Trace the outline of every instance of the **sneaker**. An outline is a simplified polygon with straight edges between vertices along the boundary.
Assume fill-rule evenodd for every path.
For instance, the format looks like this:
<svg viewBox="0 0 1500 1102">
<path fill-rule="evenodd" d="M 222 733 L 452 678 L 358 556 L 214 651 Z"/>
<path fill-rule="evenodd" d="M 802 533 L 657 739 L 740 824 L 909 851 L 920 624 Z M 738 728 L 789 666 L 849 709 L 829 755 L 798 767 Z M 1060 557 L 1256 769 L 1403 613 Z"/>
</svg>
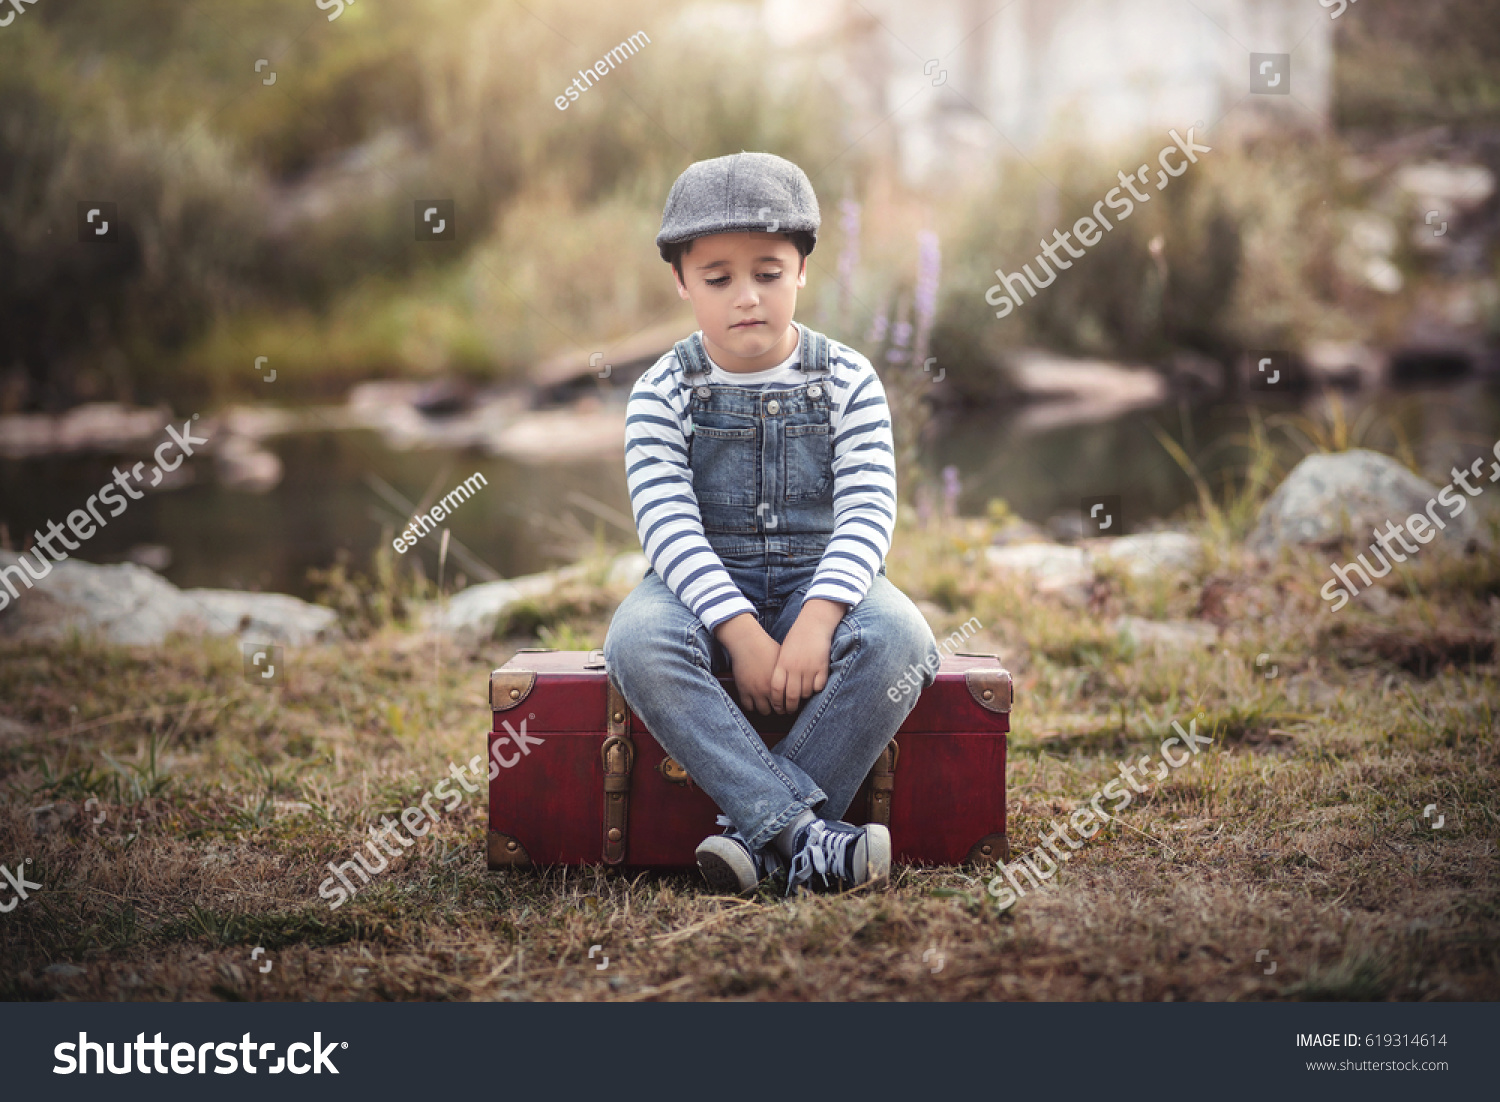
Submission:
<svg viewBox="0 0 1500 1102">
<path fill-rule="evenodd" d="M 781 867 L 779 855 L 772 846 L 758 853 L 752 851 L 747 842 L 726 816 L 719 815 L 717 824 L 728 828 L 724 834 L 707 837 L 696 849 L 697 862 L 711 889 L 717 893 L 742 895 L 753 891 L 759 883 Z"/>
<path fill-rule="evenodd" d="M 810 886 L 814 875 L 821 877 L 823 887 L 841 891 L 867 884 L 880 888 L 888 882 L 891 863 L 891 844 L 889 830 L 880 824 L 857 827 L 845 822 L 818 819 L 802 828 L 796 835 L 786 893 L 789 897 L 800 886 Z"/>
</svg>

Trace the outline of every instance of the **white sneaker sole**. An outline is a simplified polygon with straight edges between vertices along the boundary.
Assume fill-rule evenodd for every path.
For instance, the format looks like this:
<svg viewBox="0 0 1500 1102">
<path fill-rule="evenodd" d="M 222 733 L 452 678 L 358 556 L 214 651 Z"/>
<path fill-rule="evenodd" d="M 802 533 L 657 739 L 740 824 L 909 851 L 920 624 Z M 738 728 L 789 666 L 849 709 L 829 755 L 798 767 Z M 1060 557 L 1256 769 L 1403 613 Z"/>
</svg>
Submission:
<svg viewBox="0 0 1500 1102">
<path fill-rule="evenodd" d="M 742 895 L 752 891 L 759 883 L 753 861 L 742 847 L 725 835 L 708 837 L 697 848 L 695 852 L 698 866 L 713 891 L 718 894 Z"/>
<path fill-rule="evenodd" d="M 885 826 L 878 824 L 868 824 L 866 828 L 866 855 L 868 878 L 867 882 L 874 888 L 885 888 L 889 883 L 892 859 L 892 848 L 890 832 Z"/>
</svg>

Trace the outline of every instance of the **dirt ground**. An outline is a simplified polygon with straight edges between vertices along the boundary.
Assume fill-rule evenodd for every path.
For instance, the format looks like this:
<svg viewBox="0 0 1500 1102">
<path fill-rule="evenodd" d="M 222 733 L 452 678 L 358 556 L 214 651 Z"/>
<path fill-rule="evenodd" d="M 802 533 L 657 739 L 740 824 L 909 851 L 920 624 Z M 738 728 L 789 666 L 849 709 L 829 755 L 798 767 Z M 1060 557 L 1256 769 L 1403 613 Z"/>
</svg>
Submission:
<svg viewBox="0 0 1500 1102">
<path fill-rule="evenodd" d="M 328 861 L 345 859 L 375 825 L 485 747 L 487 673 L 521 646 L 597 647 L 622 592 L 578 584 L 512 618 L 512 636 L 469 649 L 389 624 L 358 640 L 290 652 L 284 688 L 248 685 L 234 641 L 179 640 L 159 649 L 114 648 L 79 639 L 48 646 L 0 644 L 0 861 L 41 888 L 0 918 L 0 998 L 11 1000 L 617 1000 L 1407 1000 L 1500 999 L 1500 890 L 1495 636 L 1500 622 L 1500 567 L 1491 556 L 1436 556 L 1330 616 L 1317 599 L 1318 561 L 1288 557 L 1266 568 L 1222 547 L 1197 571 L 1143 581 L 1104 573 L 1086 594 L 1045 595 L 983 569 L 984 526 L 900 534 L 888 573 L 923 606 L 940 638 L 973 615 L 984 628 L 964 649 L 996 651 L 1017 678 L 1009 772 L 1010 836 L 1017 856 L 1140 755 L 1153 755 L 1175 719 L 1214 738 L 1193 764 L 1171 772 L 1072 855 L 1050 882 L 1002 911 L 985 887 L 995 870 L 898 868 L 889 891 L 741 900 L 709 895 L 695 877 L 579 869 L 504 875 L 484 867 L 485 798 L 471 796 L 336 912 L 317 895 Z M 1120 614 L 1213 625 L 1213 645 L 1139 647 L 1110 628 Z"/>
</svg>

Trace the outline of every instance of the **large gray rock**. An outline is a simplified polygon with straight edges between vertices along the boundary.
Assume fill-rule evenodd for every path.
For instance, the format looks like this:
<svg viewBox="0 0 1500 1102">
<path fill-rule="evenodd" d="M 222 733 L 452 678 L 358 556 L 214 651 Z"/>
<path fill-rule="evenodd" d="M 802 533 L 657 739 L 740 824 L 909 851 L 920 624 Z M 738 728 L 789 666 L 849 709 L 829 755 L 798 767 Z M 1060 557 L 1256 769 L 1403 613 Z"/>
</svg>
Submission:
<svg viewBox="0 0 1500 1102">
<path fill-rule="evenodd" d="M 180 593 L 196 607 L 190 615 L 198 615 L 208 623 L 208 634 L 236 634 L 247 640 L 280 643 L 296 646 L 323 640 L 336 633 L 337 612 L 329 608 L 309 603 L 285 594 L 211 589 L 188 589 Z"/>
<path fill-rule="evenodd" d="M 1356 544 L 1368 544 L 1377 528 L 1384 533 L 1388 521 L 1400 528 L 1411 515 L 1424 512 L 1441 491 L 1386 455 L 1364 449 L 1355 449 L 1341 453 L 1309 455 L 1299 462 L 1263 506 L 1246 544 L 1250 550 L 1269 554 L 1287 546 L 1332 548 L 1348 536 Z M 1476 501 L 1457 487 L 1452 491 L 1468 503 L 1462 514 L 1450 519 L 1451 509 L 1440 502 L 1433 511 L 1447 526 L 1436 542 L 1461 547 L 1480 536 Z M 1471 479 L 1471 485 L 1488 485 L 1487 478 Z"/>
<path fill-rule="evenodd" d="M 335 632 L 336 612 L 285 595 L 209 590 L 181 590 L 150 570 L 134 564 L 98 565 L 71 559 L 51 565 L 50 571 L 28 589 L 17 573 L 21 556 L 0 550 L 0 570 L 15 566 L 4 574 L 17 591 L 16 598 L 4 591 L 8 603 L 0 615 L 0 636 L 16 639 L 58 640 L 75 631 L 100 634 L 108 642 L 129 645 L 158 645 L 173 631 L 197 635 L 237 635 L 244 639 L 298 645 L 315 641 Z M 25 555 L 36 566 L 35 551 Z"/>
<path fill-rule="evenodd" d="M 470 639 L 487 638 L 492 635 L 501 616 L 514 604 L 547 596 L 561 583 L 590 575 L 597 567 L 590 564 L 577 564 L 548 572 L 470 586 L 444 601 L 426 606 L 419 618 L 426 631 Z M 633 586 L 641 580 L 647 567 L 646 556 L 639 552 L 620 554 L 612 560 L 605 578 L 605 584 L 612 587 Z"/>
<path fill-rule="evenodd" d="M 1089 546 L 1098 557 L 1110 560 L 1135 577 L 1142 577 L 1161 570 L 1191 570 L 1199 564 L 1203 553 L 1202 541 L 1189 534 L 1167 531 L 1122 536 L 1112 539 L 1092 541 Z"/>
<path fill-rule="evenodd" d="M 1051 592 L 1066 590 L 1085 585 L 1092 580 L 1093 573 L 1083 549 L 1048 543 L 1034 543 L 1000 547 L 989 546 L 985 551 L 985 558 L 991 566 L 1003 572 L 1025 575 L 1034 582 L 1040 591 Z"/>
<path fill-rule="evenodd" d="M 1134 577 L 1143 577 L 1161 570 L 1192 569 L 1202 557 L 1202 543 L 1197 538 L 1183 533 L 1159 532 L 1089 540 L 1083 548 L 1049 543 L 1035 543 L 986 548 L 985 555 L 990 565 L 1000 570 L 1023 574 L 1035 581 L 1040 591 L 1050 592 L 1066 590 L 1092 582 L 1096 567 L 1106 562 L 1116 564 Z"/>
</svg>

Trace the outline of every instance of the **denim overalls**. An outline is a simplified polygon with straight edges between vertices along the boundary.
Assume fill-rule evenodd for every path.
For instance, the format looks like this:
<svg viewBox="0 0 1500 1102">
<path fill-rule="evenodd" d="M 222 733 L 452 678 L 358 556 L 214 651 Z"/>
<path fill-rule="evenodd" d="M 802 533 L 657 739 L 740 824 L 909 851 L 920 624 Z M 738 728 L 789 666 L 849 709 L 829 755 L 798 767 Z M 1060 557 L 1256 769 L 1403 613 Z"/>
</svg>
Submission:
<svg viewBox="0 0 1500 1102">
<path fill-rule="evenodd" d="M 790 573 L 809 580 L 834 530 L 832 408 L 828 337 L 802 326 L 800 364 L 809 381 L 791 388 L 740 387 L 709 382 L 710 364 L 698 332 L 674 347 L 684 369 L 683 386 L 689 391 L 689 464 L 707 541 L 739 583 L 742 571 L 761 569 L 764 583 L 742 591 L 757 608 L 774 596 Z M 762 614 L 762 627 L 770 627 L 770 619 Z"/>
<path fill-rule="evenodd" d="M 826 687 L 805 700 L 789 733 L 769 748 L 715 677 L 729 669 L 728 651 L 651 569 L 615 612 L 603 647 L 610 675 L 657 741 L 713 799 L 755 849 L 761 847 L 806 807 L 833 819 L 842 816 L 865 776 L 915 703 L 917 694 L 900 694 L 891 686 L 937 649 L 931 631 L 911 601 L 885 578 L 883 564 L 863 600 L 846 614 L 833 635 Z M 739 387 L 709 382 L 710 365 L 698 333 L 675 345 L 690 397 L 689 465 L 707 540 L 771 637 L 784 642 L 834 530 L 832 410 L 828 338 L 801 326 L 801 365 L 809 381 L 790 388 Z M 933 676 L 922 670 L 924 687 Z"/>
<path fill-rule="evenodd" d="M 833 532 L 833 450 L 827 337 L 801 328 L 801 369 L 811 381 L 789 388 L 766 389 L 709 383 L 710 366 L 699 332 L 678 343 L 675 350 L 684 367 L 684 385 L 690 392 L 689 463 L 707 538 L 717 554 L 737 557 L 775 549 L 788 554 L 820 554 Z"/>
</svg>

